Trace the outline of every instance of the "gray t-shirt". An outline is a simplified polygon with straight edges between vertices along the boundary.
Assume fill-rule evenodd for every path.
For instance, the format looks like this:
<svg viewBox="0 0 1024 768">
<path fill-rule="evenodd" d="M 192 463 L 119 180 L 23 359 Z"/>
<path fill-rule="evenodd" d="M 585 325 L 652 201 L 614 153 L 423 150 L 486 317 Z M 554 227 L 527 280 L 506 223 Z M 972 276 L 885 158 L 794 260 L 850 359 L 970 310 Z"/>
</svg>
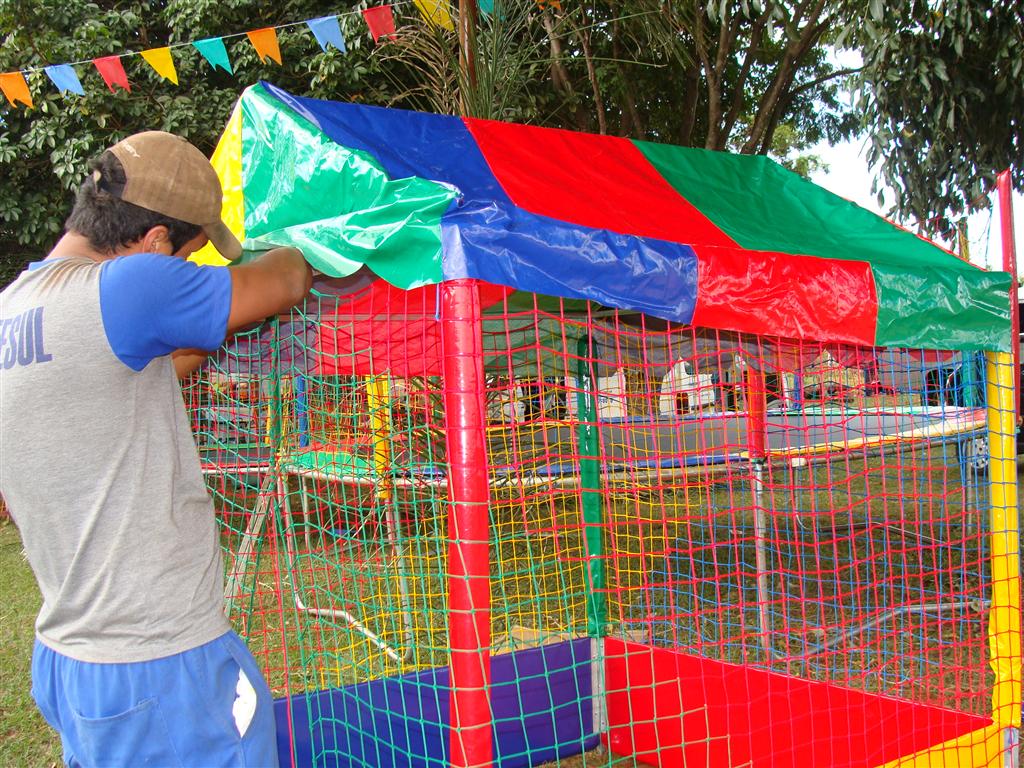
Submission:
<svg viewBox="0 0 1024 768">
<path fill-rule="evenodd" d="M 223 611 L 223 567 L 213 507 L 202 477 L 200 462 L 169 352 L 178 348 L 215 349 L 224 339 L 232 286 L 226 268 L 198 267 L 173 257 L 142 253 L 101 263 L 79 258 L 41 261 L 0 293 L 0 490 L 18 527 L 44 600 L 36 625 L 37 639 L 57 652 L 87 662 L 136 662 L 169 656 L 208 642 L 230 629 Z"/>
</svg>

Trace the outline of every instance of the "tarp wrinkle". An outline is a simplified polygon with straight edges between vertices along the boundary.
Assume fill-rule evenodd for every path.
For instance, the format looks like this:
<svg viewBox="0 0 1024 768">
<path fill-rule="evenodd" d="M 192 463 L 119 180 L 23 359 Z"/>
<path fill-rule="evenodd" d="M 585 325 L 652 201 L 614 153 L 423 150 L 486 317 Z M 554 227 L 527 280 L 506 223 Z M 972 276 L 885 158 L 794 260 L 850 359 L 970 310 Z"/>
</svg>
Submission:
<svg viewBox="0 0 1024 768">
<path fill-rule="evenodd" d="M 933 349 L 1009 349 L 1009 275 L 985 271 L 786 170 L 768 158 L 743 156 L 551 129 L 301 98 L 266 84 L 246 90 L 242 103 L 241 151 L 247 248 L 293 244 L 323 273 L 343 277 L 365 266 L 393 285 L 406 289 L 467 277 L 537 294 L 589 301 L 677 322 L 730 331 L 870 346 L 909 346 Z"/>
</svg>

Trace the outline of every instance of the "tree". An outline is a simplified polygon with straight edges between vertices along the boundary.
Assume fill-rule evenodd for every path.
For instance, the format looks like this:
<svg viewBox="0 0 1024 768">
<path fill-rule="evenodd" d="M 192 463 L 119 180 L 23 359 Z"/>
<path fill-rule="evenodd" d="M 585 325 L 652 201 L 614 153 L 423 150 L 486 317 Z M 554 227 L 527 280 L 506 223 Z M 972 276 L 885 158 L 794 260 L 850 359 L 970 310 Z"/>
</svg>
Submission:
<svg viewBox="0 0 1024 768">
<path fill-rule="evenodd" d="M 481 18 L 477 38 L 478 85 L 458 81 L 457 52 L 438 35 L 407 36 L 388 49 L 395 62 L 413 63 L 419 85 L 406 95 L 426 109 L 453 112 L 460 91 L 475 90 L 468 100 L 474 115 L 510 119 L 526 119 L 548 125 L 745 153 L 798 153 L 822 139 L 837 139 L 853 127 L 853 113 L 838 100 L 846 71 L 835 66 L 828 55 L 830 41 L 854 13 L 850 3 L 764 1 L 708 3 L 635 0 L 627 2 L 562 2 L 558 11 L 549 3 L 497 2 L 498 12 Z"/>
<path fill-rule="evenodd" d="M 0 0 L 0 71 L 36 69 L 28 77 L 35 109 L 2 107 L 0 113 L 6 125 L 0 137 L 0 285 L 7 283 L 28 261 L 39 258 L 57 238 L 89 159 L 122 137 L 141 130 L 160 129 L 184 135 L 205 151 L 211 152 L 242 86 L 264 77 L 303 94 L 376 101 L 375 63 L 365 44 L 362 19 L 356 14 L 342 17 L 349 42 L 347 54 L 321 51 L 314 38 L 303 28 L 287 27 L 278 32 L 285 66 L 262 62 L 241 32 L 336 13 L 336 4 L 320 0 L 293 0 L 272 4 L 254 4 L 237 0 L 168 0 L 158 3 L 141 0 Z M 122 58 L 132 89 L 110 93 L 89 59 L 230 34 L 226 41 L 235 75 L 212 69 L 195 49 L 185 44 L 173 50 L 180 87 L 164 81 L 137 55 Z M 85 61 L 76 67 L 86 95 L 59 94 L 41 70 L 45 65 Z"/>
<path fill-rule="evenodd" d="M 894 4 L 871 1 L 871 11 L 850 41 L 861 49 L 864 60 L 859 86 L 862 129 L 870 137 L 868 161 L 880 164 L 882 182 L 896 192 L 894 212 L 900 219 L 916 219 L 922 229 L 950 234 L 952 216 L 985 205 L 998 173 L 1012 166 L 1015 188 L 1024 189 L 1024 7 L 1019 0 L 907 0 Z"/>
<path fill-rule="evenodd" d="M 35 109 L 0 107 L 6 127 L 0 139 L 0 283 L 55 241 L 88 159 L 119 138 L 139 130 L 157 128 L 180 133 L 210 152 L 242 86 L 264 77 L 298 94 L 526 122 L 699 147 L 772 155 L 803 174 L 816 167 L 808 148 L 823 140 L 834 141 L 859 129 L 875 131 L 874 153 L 885 162 L 886 180 L 906 194 L 905 212 L 921 215 L 949 202 L 972 168 L 983 175 L 1004 159 L 1003 133 L 984 123 L 990 91 L 999 90 L 1001 115 L 1020 115 L 1020 26 L 1009 28 L 1021 12 L 1011 0 L 1000 0 L 991 12 L 976 11 L 967 0 L 946 0 L 950 9 L 911 26 L 882 14 L 880 0 L 872 0 L 867 21 L 863 2 L 841 0 L 494 0 L 494 13 L 479 15 L 473 78 L 460 67 L 456 33 L 423 23 L 412 5 L 396 7 L 399 29 L 395 39 L 371 46 L 359 10 L 370 4 L 363 0 L 340 12 L 349 51 L 322 51 L 299 21 L 340 11 L 328 0 L 287 0 L 274 4 L 229 0 L 0 0 L 0 71 L 35 69 L 29 77 Z M 181 87 L 164 82 L 137 55 L 123 58 L 133 89 L 110 94 L 88 61 L 99 56 L 138 51 L 172 44 Z M 863 46 L 865 66 L 859 115 L 841 99 L 853 70 L 838 66 L 832 53 L 838 45 Z M 241 32 L 279 24 L 285 66 L 262 63 Z M 77 61 L 86 96 L 62 95 L 46 80 L 42 66 Z M 212 69 L 189 42 L 225 35 L 235 75 Z M 951 139 L 963 128 L 978 147 L 962 163 L 953 156 Z M 987 54 L 998 77 L 987 90 L 977 69 Z M 947 105 L 918 124 L 926 96 Z M 915 14 L 939 0 L 900 0 Z M 927 35 L 939 35 L 943 45 L 929 48 Z M 1019 122 L 1015 134 L 1014 152 L 1020 153 Z M 951 176 L 935 175 L 948 165 Z"/>
</svg>

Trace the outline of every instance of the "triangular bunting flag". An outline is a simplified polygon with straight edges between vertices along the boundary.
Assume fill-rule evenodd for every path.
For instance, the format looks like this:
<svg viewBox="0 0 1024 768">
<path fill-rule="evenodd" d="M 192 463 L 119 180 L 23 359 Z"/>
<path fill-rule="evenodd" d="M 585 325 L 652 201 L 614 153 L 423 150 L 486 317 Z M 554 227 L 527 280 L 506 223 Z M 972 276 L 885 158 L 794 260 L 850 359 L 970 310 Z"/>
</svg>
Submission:
<svg viewBox="0 0 1024 768">
<path fill-rule="evenodd" d="M 425 20 L 428 24 L 440 26 L 450 31 L 454 31 L 454 24 L 450 14 L 447 0 L 413 0 L 416 6 Z"/>
<path fill-rule="evenodd" d="M 389 37 L 394 36 L 395 32 L 394 20 L 391 5 L 383 5 L 365 9 L 362 12 L 374 41 L 378 42 L 381 37 Z"/>
<path fill-rule="evenodd" d="M 346 52 L 346 44 L 336 16 L 330 16 L 310 20 L 306 22 L 324 52 L 328 45 L 333 45 L 341 52 Z"/>
<path fill-rule="evenodd" d="M 0 74 L 0 89 L 12 106 L 16 106 L 19 101 L 25 104 L 30 108 L 34 106 L 31 97 L 26 80 L 22 72 L 18 71 Z"/>
<path fill-rule="evenodd" d="M 142 56 L 157 73 L 163 78 L 169 80 L 176 85 L 178 85 L 178 79 L 176 71 L 170 51 L 169 47 L 164 47 L 141 51 Z"/>
<path fill-rule="evenodd" d="M 131 91 L 127 76 L 122 64 L 120 56 L 115 55 L 94 59 L 93 63 L 103 78 L 111 93 L 116 93 L 115 85 L 120 87 L 127 91 Z"/>
<path fill-rule="evenodd" d="M 229 74 L 233 74 L 232 67 L 222 38 L 217 37 L 200 40 L 192 43 L 195 47 L 214 69 L 218 67 L 223 69 Z"/>
<path fill-rule="evenodd" d="M 486 18 L 496 14 L 498 20 L 504 22 L 506 18 L 503 8 L 503 3 L 495 0 L 478 0 L 478 9 Z"/>
<path fill-rule="evenodd" d="M 256 51 L 261 61 L 265 63 L 267 58 L 274 60 L 280 65 L 282 62 L 278 41 L 275 28 L 270 27 L 250 31 L 246 33 L 249 39 Z"/>
<path fill-rule="evenodd" d="M 546 7 L 550 7 L 557 10 L 561 10 L 560 0 L 535 0 L 540 9 L 544 9 Z"/>
<path fill-rule="evenodd" d="M 45 73 L 57 88 L 62 92 L 66 91 L 80 95 L 84 95 L 84 90 L 76 73 L 72 66 L 64 64 L 45 67 Z"/>
</svg>

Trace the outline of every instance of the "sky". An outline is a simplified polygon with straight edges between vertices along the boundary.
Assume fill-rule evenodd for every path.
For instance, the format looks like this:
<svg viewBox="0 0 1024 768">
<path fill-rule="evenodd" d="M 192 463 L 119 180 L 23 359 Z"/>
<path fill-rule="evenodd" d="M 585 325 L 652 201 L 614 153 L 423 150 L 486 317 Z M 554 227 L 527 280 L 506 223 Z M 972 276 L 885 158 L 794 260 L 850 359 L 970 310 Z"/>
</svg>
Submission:
<svg viewBox="0 0 1024 768">
<path fill-rule="evenodd" d="M 828 171 L 813 173 L 811 178 L 815 183 L 876 213 L 884 215 L 871 191 L 873 175 L 864 157 L 864 144 L 862 140 L 832 146 L 822 143 L 811 151 L 820 157 L 828 167 Z M 1001 231 L 996 194 L 994 190 L 991 196 L 992 208 L 971 215 L 968 220 L 968 238 L 971 262 L 990 269 L 1002 269 L 1002 258 Z M 1016 193 L 1013 197 L 1014 235 L 1018 262 L 1024 262 L 1024 196 Z M 1019 273 L 1024 273 L 1024 264 L 1020 265 Z M 950 243 L 942 243 L 948 248 Z"/>
</svg>

